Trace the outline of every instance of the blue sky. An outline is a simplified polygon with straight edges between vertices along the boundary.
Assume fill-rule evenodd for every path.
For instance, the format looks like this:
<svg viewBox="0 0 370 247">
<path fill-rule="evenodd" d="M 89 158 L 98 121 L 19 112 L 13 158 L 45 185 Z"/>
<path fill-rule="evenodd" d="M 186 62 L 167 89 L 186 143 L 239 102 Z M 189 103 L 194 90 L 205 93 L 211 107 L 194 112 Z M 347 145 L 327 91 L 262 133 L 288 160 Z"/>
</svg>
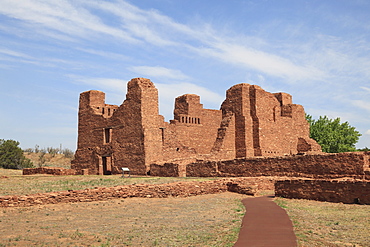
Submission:
<svg viewBox="0 0 370 247">
<path fill-rule="evenodd" d="M 172 117 L 174 98 L 185 93 L 194 93 L 200 95 L 205 108 L 218 109 L 225 97 L 225 91 L 233 85 L 243 82 L 259 85 L 268 92 L 285 92 L 292 95 L 294 103 L 303 105 L 307 113 L 315 117 L 326 115 L 331 118 L 341 117 L 342 122 L 347 121 L 363 134 L 357 147 L 370 147 L 370 2 L 366 0 L 249 0 L 214 0 L 210 1 L 188 0 L 114 0 L 110 1 L 78 0 L 0 0 L 0 94 L 1 102 L 0 139 L 14 139 L 20 141 L 22 148 L 34 147 L 37 143 L 40 147 L 66 147 L 75 150 L 77 139 L 77 123 L 78 97 L 81 92 L 93 89 L 104 91 L 106 95 L 106 103 L 120 105 L 125 98 L 127 81 L 136 77 L 150 78 L 159 90 L 160 112 L 169 121 Z"/>
</svg>

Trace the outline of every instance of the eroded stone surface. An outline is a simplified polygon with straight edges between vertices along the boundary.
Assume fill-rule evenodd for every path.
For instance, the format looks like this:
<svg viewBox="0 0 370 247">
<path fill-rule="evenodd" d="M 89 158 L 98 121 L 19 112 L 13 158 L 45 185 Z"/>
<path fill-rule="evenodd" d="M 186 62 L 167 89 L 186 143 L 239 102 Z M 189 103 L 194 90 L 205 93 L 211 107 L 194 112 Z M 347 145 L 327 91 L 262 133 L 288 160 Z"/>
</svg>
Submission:
<svg viewBox="0 0 370 247">
<path fill-rule="evenodd" d="M 322 179 L 293 179 L 276 181 L 275 186 L 275 195 L 278 196 L 288 198 L 304 199 L 333 202 L 340 202 L 350 204 L 370 204 L 370 180 L 358 180 L 350 178 L 346 179 L 341 179 L 326 180 Z"/>
<path fill-rule="evenodd" d="M 197 159 L 208 160 L 220 160 L 261 156 L 272 157 L 302 153 L 308 154 L 321 153 L 321 148 L 315 141 L 309 138 L 309 126 L 306 120 L 303 107 L 292 103 L 291 95 L 284 93 L 270 93 L 257 86 L 244 83 L 233 86 L 227 91 L 225 100 L 222 104 L 220 110 L 204 109 L 199 96 L 192 94 L 186 94 L 175 99 L 174 119 L 166 123 L 158 110 L 158 92 L 155 86 L 149 79 L 135 78 L 128 82 L 126 98 L 120 106 L 106 104 L 104 92 L 94 90 L 81 93 L 79 107 L 78 146 L 72 168 L 76 170 L 78 174 L 117 174 L 121 172 L 121 167 L 128 167 L 132 174 L 144 175 L 150 173 L 150 164 L 179 163 L 178 172 L 180 176 L 186 175 L 185 166 Z"/>
</svg>

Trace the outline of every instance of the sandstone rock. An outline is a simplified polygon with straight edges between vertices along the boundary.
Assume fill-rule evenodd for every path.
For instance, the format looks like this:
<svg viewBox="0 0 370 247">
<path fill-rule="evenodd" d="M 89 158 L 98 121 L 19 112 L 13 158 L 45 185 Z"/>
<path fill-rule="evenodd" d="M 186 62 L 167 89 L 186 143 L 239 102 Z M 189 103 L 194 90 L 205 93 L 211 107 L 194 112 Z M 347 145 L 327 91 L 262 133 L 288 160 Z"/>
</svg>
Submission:
<svg viewBox="0 0 370 247">
<path fill-rule="evenodd" d="M 228 191 L 233 192 L 237 192 L 235 193 L 250 195 L 254 196 L 257 192 L 257 186 L 253 186 L 240 184 L 239 183 L 229 182 L 228 184 L 227 182 Z"/>
</svg>

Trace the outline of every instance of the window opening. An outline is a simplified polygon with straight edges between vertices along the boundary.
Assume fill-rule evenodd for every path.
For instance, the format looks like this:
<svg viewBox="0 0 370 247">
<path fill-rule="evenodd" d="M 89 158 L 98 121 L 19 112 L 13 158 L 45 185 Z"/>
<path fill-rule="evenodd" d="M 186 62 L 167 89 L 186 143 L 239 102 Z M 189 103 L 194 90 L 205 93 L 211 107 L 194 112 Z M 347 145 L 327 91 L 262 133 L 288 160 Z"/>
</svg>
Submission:
<svg viewBox="0 0 370 247">
<path fill-rule="evenodd" d="M 111 141 L 111 132 L 112 128 L 105 128 L 104 131 L 104 140 L 105 144 L 110 143 Z"/>
<path fill-rule="evenodd" d="M 165 128 L 163 127 L 159 128 L 161 129 L 162 141 L 162 145 L 164 143 L 165 135 L 164 130 L 165 132 Z"/>
</svg>

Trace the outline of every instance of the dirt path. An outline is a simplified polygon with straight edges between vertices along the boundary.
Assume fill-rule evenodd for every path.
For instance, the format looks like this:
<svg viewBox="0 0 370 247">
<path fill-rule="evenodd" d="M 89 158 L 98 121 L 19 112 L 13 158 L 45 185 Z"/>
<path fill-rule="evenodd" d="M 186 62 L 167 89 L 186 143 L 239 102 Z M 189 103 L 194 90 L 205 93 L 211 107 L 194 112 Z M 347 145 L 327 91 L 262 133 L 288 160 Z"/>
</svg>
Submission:
<svg viewBox="0 0 370 247">
<path fill-rule="evenodd" d="M 247 247 L 268 246 L 279 247 L 277 246 L 286 247 L 297 247 L 297 242 L 296 237 L 293 231 L 293 226 L 285 210 L 283 209 L 273 202 L 273 196 L 264 196 L 260 197 L 243 199 L 242 201 L 246 209 L 246 213 L 243 219 L 242 227 L 239 233 L 238 241 L 235 243 L 234 247 Z"/>
</svg>

